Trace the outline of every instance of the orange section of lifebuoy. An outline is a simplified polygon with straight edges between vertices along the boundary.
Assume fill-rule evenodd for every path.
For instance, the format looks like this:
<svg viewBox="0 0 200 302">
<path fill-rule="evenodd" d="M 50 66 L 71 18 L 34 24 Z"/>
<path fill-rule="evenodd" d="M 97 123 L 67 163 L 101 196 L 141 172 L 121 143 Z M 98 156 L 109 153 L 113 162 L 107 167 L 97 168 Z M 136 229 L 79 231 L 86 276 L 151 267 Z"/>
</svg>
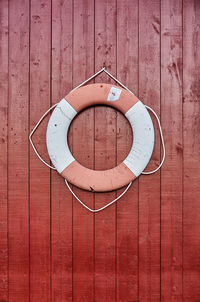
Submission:
<svg viewBox="0 0 200 302">
<path fill-rule="evenodd" d="M 138 102 L 138 98 L 137 97 L 126 90 L 114 85 L 101 83 L 96 83 L 98 84 L 92 84 L 85 86 L 84 86 L 69 93 L 65 98 L 67 102 L 71 104 L 76 111 L 79 112 L 85 108 L 89 106 L 100 104 L 109 105 L 119 110 L 123 113 L 125 114 L 132 106 Z M 115 98 L 115 91 L 111 92 L 111 88 L 115 88 L 118 92 L 120 89 L 120 93 L 119 98 L 113 101 L 108 99 L 109 94 L 113 94 L 113 98 Z"/>
<path fill-rule="evenodd" d="M 62 176 L 75 185 L 80 188 L 91 191 L 99 191 L 97 192 L 111 191 L 122 187 L 133 181 L 136 177 L 129 169 L 124 163 L 119 164 L 119 165 L 112 169 L 101 171 L 91 170 L 82 166 L 77 161 L 73 161 L 61 174 Z"/>
</svg>

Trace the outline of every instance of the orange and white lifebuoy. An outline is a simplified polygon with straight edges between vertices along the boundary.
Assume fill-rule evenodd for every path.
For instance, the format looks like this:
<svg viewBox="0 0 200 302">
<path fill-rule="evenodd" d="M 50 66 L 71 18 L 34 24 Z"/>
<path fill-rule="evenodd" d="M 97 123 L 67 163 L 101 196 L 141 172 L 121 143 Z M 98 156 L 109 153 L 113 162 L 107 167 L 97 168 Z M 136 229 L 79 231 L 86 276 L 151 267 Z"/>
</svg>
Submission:
<svg viewBox="0 0 200 302">
<path fill-rule="evenodd" d="M 109 84 L 97 83 L 99 84 L 92 84 L 81 87 L 71 92 L 57 104 L 51 116 L 47 127 L 46 140 L 48 152 L 51 160 L 58 172 L 68 181 L 76 186 L 89 191 L 103 192 L 110 191 L 123 187 L 132 181 L 142 173 L 149 161 L 153 152 L 154 142 L 154 127 L 150 116 L 147 110 L 141 101 L 134 95 L 128 91 L 117 86 Z M 70 152 L 67 141 L 67 135 L 70 124 L 77 113 L 89 106 L 97 105 L 102 104 L 111 106 L 121 111 L 130 122 L 134 136 L 133 143 L 130 152 L 124 161 L 117 166 L 111 169 L 103 171 L 99 171 L 88 169 L 77 162 Z"/>
</svg>

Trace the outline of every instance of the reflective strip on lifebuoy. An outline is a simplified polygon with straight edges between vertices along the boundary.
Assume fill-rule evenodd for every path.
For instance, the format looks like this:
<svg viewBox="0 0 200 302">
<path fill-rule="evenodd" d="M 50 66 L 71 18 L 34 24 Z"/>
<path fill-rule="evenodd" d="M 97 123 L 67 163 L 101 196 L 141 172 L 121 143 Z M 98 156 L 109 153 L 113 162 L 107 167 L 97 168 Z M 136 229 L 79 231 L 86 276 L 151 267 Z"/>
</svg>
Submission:
<svg viewBox="0 0 200 302">
<path fill-rule="evenodd" d="M 99 192 L 110 191 L 123 187 L 140 175 L 150 160 L 153 151 L 154 143 L 154 127 L 150 116 L 147 110 L 140 100 L 135 96 L 126 90 L 110 84 L 102 84 L 101 83 L 84 86 L 75 90 L 68 94 L 65 98 L 61 100 L 55 108 L 50 118 L 47 128 L 46 140 L 48 152 L 51 160 L 58 172 L 71 183 L 81 188 L 86 190 Z M 89 106 L 97 104 L 102 104 L 109 105 L 119 110 L 125 114 L 131 125 L 134 136 L 132 146 L 130 152 L 124 161 L 113 169 L 102 171 L 91 170 L 78 163 L 72 155 L 69 149 L 67 141 L 67 135 L 70 123 L 77 113 Z"/>
</svg>

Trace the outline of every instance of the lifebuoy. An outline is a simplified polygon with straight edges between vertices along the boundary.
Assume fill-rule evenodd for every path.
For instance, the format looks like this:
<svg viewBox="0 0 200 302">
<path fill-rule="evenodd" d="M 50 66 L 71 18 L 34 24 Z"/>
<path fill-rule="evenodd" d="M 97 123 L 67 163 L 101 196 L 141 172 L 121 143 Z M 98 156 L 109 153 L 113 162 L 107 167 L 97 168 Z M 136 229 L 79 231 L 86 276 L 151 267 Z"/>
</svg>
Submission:
<svg viewBox="0 0 200 302">
<path fill-rule="evenodd" d="M 100 192 L 111 191 L 122 187 L 128 184 L 141 174 L 150 160 L 153 151 L 154 143 L 154 127 L 150 116 L 147 110 L 141 101 L 137 97 L 126 90 L 114 85 L 98 83 L 99 84 L 92 84 L 81 87 L 71 92 L 57 104 L 51 116 L 47 127 L 46 140 L 48 153 L 51 160 L 58 172 L 68 181 L 76 186 L 86 190 Z M 133 143 L 130 152 L 124 161 L 115 168 L 103 171 L 99 171 L 88 169 L 77 162 L 70 152 L 67 141 L 67 135 L 70 124 L 76 114 L 85 108 L 97 104 L 105 104 L 114 107 L 122 112 L 130 122 L 134 136 Z"/>
</svg>

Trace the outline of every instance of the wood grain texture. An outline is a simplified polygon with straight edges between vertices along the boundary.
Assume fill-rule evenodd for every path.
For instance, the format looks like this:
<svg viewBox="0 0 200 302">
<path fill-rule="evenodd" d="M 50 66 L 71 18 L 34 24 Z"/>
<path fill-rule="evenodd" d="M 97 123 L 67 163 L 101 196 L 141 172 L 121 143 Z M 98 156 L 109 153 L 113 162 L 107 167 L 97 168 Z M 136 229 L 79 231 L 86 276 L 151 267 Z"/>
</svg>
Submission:
<svg viewBox="0 0 200 302">
<path fill-rule="evenodd" d="M 199 184 L 200 180 L 200 165 L 199 161 L 200 157 L 200 138 L 199 134 L 200 118 L 200 109 L 199 104 L 200 88 L 199 84 L 200 78 L 200 55 L 199 51 L 200 41 L 200 1 L 188 1 L 184 0 L 183 3 L 183 122 L 184 162 L 183 215 L 183 232 L 184 236 L 183 249 L 183 301 L 200 301 L 200 241 L 199 232 L 200 210 L 199 198 L 200 188 Z"/>
<path fill-rule="evenodd" d="M 93 301 L 94 265 L 94 222 L 93 215 L 85 209 L 73 197 L 73 301 Z M 74 0 L 74 13 L 73 17 L 74 23 L 73 61 L 73 88 L 93 74 L 94 70 L 94 47 L 93 43 L 94 35 L 94 1 L 90 0 Z M 78 161 L 92 169 L 94 166 L 94 109 L 91 108 L 80 115 L 74 120 L 72 125 L 73 137 L 73 154 Z M 82 200 L 92 209 L 94 205 L 93 194 L 74 187 L 74 191 L 78 196 Z"/>
<path fill-rule="evenodd" d="M 29 1 L 24 0 L 12 1 L 9 4 L 9 85 L 8 122 L 8 126 L 9 130 L 8 135 L 8 209 L 9 269 L 9 301 L 29 301 L 29 186 L 29 174 L 28 157 L 29 153 L 28 132 L 29 127 L 28 122 L 28 115 L 29 109 L 28 105 L 29 93 Z"/>
<path fill-rule="evenodd" d="M 30 301 L 50 301 L 51 278 L 50 273 L 50 207 L 50 170 L 40 162 L 31 148 L 30 159 Z M 50 106 L 50 64 L 51 16 L 51 3 L 47 0 L 42 2 L 31 0 L 30 30 L 31 34 L 30 39 L 30 128 L 32 129 L 42 115 Z M 46 131 L 47 119 L 45 119 L 34 135 L 33 139 L 39 152 L 46 161 L 49 161 L 45 144 L 46 140 L 45 137 Z"/>
<path fill-rule="evenodd" d="M 117 241 L 116 245 L 117 249 L 117 301 L 138 301 L 138 179 L 136 179 L 127 193 L 117 204 L 117 222 L 116 226 L 117 230 Z M 117 2 L 117 76 L 121 82 L 134 92 L 137 97 L 138 93 L 138 8 L 138 1 L 133 1 L 121 0 Z M 118 112 L 117 115 L 117 164 L 124 160 L 131 148 L 133 136 L 131 128 L 127 120 Z M 124 190 L 120 190 L 118 194 L 122 192 Z"/>
<path fill-rule="evenodd" d="M 7 139 L 8 131 L 8 1 L 1 1 L 0 4 L 0 167 L 1 165 L 0 174 L 0 238 L 0 300 L 8 300 L 8 237 L 7 239 L 8 223 L 7 219 L 8 211 L 7 203 L 8 201 L 8 184 L 7 175 L 8 177 L 7 168 L 8 160 L 7 156 L 8 152 L 8 143 Z"/>
<path fill-rule="evenodd" d="M 160 170 L 158 172 L 152 175 L 144 175 L 140 177 L 139 182 L 139 301 L 160 301 Z M 159 116 L 160 114 L 160 0 L 152 1 L 148 1 L 140 1 L 139 4 L 139 98 L 147 105 L 153 108 Z M 160 140 L 158 127 L 153 117 L 155 133 L 155 145 L 151 160 L 146 170 L 148 171 L 154 169 L 159 165 L 160 159 Z"/>
<path fill-rule="evenodd" d="M 72 301 L 72 249 L 72 196 L 65 186 L 64 179 L 59 174 L 52 170 L 51 177 L 51 211 L 52 215 L 51 226 L 51 242 L 52 256 L 51 260 L 52 264 L 52 301 Z M 73 1 L 56 1 L 52 1 L 52 103 L 54 104 L 63 98 L 72 88 L 72 35 Z M 72 143 L 72 132 L 68 136 L 70 147 Z"/>
<path fill-rule="evenodd" d="M 16 1 L 0 0 L 0 197 L 0 302 L 56 301 L 101 302 L 171 301 L 200 302 L 200 243 L 199 234 L 200 208 L 199 201 L 200 163 L 199 117 L 200 45 L 200 2 L 196 0 L 131 0 L 20 0 Z M 51 171 L 38 160 L 28 141 L 28 135 L 44 112 L 77 85 L 99 70 L 103 65 L 126 85 L 146 104 L 151 106 L 161 118 L 166 146 L 166 160 L 161 172 L 147 176 L 140 176 L 117 204 L 97 214 L 90 213 L 75 200 L 65 186 L 63 178 L 55 171 Z M 69 131 L 68 139 L 71 151 L 80 163 L 92 169 L 112 168 L 127 155 L 132 142 L 131 128 L 124 116 L 110 108 L 98 106 L 86 109 L 75 118 Z M 112 200 L 123 191 L 94 194 L 72 187 L 76 194 L 89 206 L 97 208 Z M 32 138 L 41 156 L 49 162 L 45 141 L 47 117 Z M 152 116 L 156 131 L 155 149 L 147 171 L 158 166 L 162 153 L 157 124 Z M 106 74 L 102 73 L 93 82 L 115 83 Z"/>
<path fill-rule="evenodd" d="M 104 210 L 97 215 L 95 215 L 95 297 L 94 301 L 115 301 L 116 297 L 116 205 L 115 205 Z M 95 70 L 99 70 L 102 66 L 106 66 L 109 71 L 116 76 L 116 1 L 103 0 L 103 1 L 95 1 Z M 116 165 L 116 110 L 109 108 L 100 108 L 96 107 L 95 112 L 95 169 L 99 170 L 111 168 Z M 116 192 L 111 192 L 107 193 L 95 193 L 95 208 L 98 209 L 116 197 Z M 102 74 L 95 80 L 98 82 L 111 82 L 111 79 L 104 74 Z"/>
<path fill-rule="evenodd" d="M 166 159 L 162 170 L 161 187 L 161 240 L 161 291 L 162 301 L 182 301 L 182 188 L 182 156 L 183 152 L 182 141 L 182 1 L 175 1 L 162 1 L 161 10 L 161 18 L 162 22 L 161 29 L 161 113 L 161 119 L 165 140 L 167 141 L 166 150 Z"/>
</svg>

